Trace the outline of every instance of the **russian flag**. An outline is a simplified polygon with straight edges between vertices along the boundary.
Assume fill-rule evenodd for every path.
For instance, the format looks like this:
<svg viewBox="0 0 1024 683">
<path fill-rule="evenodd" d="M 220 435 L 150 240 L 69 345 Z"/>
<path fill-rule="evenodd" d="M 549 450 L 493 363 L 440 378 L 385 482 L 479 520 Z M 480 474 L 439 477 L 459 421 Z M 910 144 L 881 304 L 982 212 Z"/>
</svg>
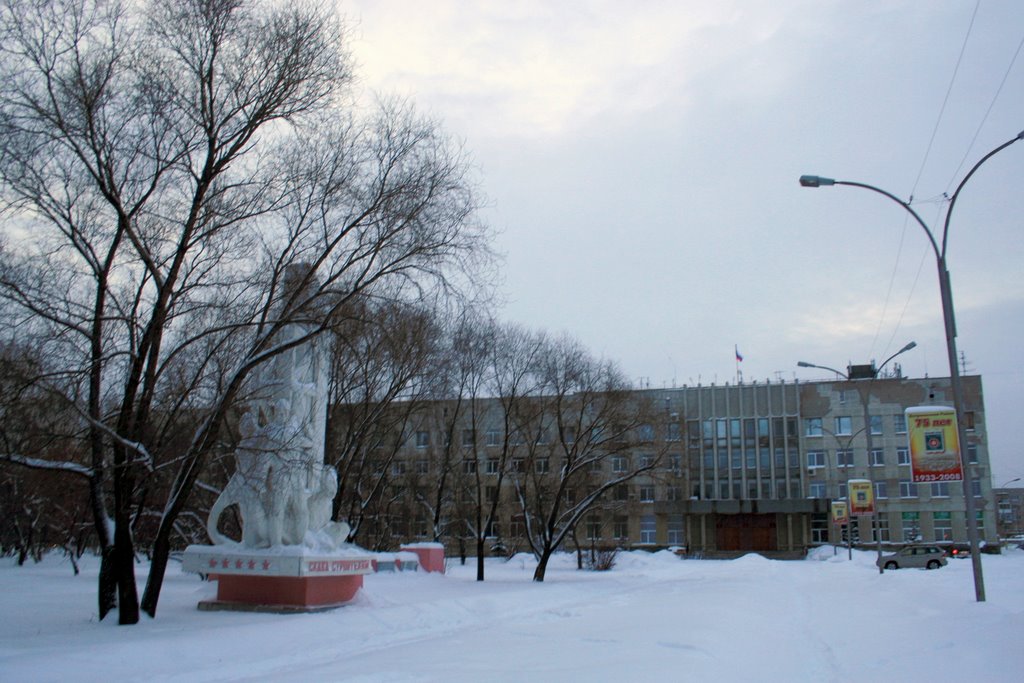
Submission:
<svg viewBox="0 0 1024 683">
<path fill-rule="evenodd" d="M 738 345 L 734 346 L 735 356 L 736 361 L 739 362 L 743 361 L 743 357 L 738 350 Z"/>
</svg>

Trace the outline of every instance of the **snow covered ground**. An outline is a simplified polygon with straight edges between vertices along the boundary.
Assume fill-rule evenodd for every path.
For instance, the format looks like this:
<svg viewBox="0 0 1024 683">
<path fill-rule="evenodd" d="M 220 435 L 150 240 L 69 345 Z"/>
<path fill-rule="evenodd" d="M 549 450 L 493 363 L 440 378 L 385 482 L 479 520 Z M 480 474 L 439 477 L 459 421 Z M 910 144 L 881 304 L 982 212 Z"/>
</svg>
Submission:
<svg viewBox="0 0 1024 683">
<path fill-rule="evenodd" d="M 578 572 L 572 555 L 554 559 L 545 584 L 532 583 L 532 557 L 488 561 L 486 583 L 474 582 L 474 566 L 450 562 L 448 575 L 394 574 L 367 576 L 364 589 L 350 606 L 322 614 L 286 615 L 197 611 L 196 602 L 213 596 L 215 586 L 170 568 L 157 618 L 129 628 L 95 620 L 95 561 L 87 561 L 77 578 L 59 556 L 20 569 L 7 557 L 0 567 L 0 681 L 389 681 L 706 681 L 870 681 L 1024 681 L 1024 550 L 983 557 L 988 602 L 975 603 L 970 561 L 954 560 L 938 571 L 902 570 L 878 575 L 871 552 L 855 552 L 852 561 L 826 547 L 804 561 L 770 561 L 754 555 L 731 561 L 683 561 L 668 553 L 624 553 L 611 572 Z"/>
</svg>

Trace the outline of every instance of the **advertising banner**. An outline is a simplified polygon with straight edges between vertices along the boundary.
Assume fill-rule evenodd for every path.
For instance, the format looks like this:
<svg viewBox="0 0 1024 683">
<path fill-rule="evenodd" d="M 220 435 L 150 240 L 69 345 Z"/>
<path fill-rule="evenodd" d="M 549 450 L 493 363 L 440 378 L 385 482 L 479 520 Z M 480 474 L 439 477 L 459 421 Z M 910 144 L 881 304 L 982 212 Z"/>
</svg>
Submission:
<svg viewBox="0 0 1024 683">
<path fill-rule="evenodd" d="M 833 524 L 838 525 L 848 524 L 849 520 L 847 504 L 845 501 L 834 501 L 831 503 L 832 519 Z"/>
<path fill-rule="evenodd" d="M 922 406 L 906 408 L 906 413 L 913 482 L 918 483 L 958 481 L 963 478 L 955 409 L 947 407 Z"/>
<path fill-rule="evenodd" d="M 870 480 L 864 479 L 852 479 L 848 481 L 848 486 L 850 505 L 850 514 L 853 516 L 870 515 L 874 513 L 874 505 L 872 484 Z"/>
</svg>

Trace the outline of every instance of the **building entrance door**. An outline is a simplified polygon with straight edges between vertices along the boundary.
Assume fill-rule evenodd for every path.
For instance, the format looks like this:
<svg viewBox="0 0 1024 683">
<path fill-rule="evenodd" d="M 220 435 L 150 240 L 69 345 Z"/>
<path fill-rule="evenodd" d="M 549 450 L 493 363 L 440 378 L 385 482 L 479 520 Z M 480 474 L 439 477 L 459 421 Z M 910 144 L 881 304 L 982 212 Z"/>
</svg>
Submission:
<svg viewBox="0 0 1024 683">
<path fill-rule="evenodd" d="M 736 514 L 734 515 L 718 515 L 716 519 L 716 544 L 719 551 L 756 550 L 773 551 L 777 549 L 776 516 L 772 514 Z"/>
</svg>

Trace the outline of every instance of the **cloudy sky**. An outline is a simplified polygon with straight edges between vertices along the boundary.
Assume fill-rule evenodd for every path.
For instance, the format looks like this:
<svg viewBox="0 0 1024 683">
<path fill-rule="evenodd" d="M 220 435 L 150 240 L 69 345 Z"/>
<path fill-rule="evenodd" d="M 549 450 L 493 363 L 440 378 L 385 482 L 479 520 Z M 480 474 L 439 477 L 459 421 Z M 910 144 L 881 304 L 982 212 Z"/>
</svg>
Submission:
<svg viewBox="0 0 1024 683">
<path fill-rule="evenodd" d="M 352 28 L 352 48 L 366 89 L 407 96 L 462 142 L 476 164 L 503 263 L 504 318 L 553 332 L 568 331 L 603 356 L 618 360 L 628 375 L 650 387 L 735 382 L 734 344 L 739 346 L 744 381 L 825 379 L 829 373 L 796 368 L 798 359 L 833 367 L 883 360 L 913 339 L 919 347 L 899 357 L 906 375 L 948 376 L 935 258 L 924 232 L 898 204 L 857 188 L 802 189 L 796 179 L 806 173 L 874 184 L 906 200 L 939 233 L 948 203 L 942 200 L 985 153 L 1024 130 L 1024 27 L 1019 0 L 940 0 L 604 1 L 338 0 Z M 990 159 L 963 190 L 952 218 L 948 247 L 961 349 L 968 372 L 983 374 L 994 486 L 1024 474 L 1024 375 L 1020 363 L 1024 321 L 1024 141 Z"/>
</svg>

